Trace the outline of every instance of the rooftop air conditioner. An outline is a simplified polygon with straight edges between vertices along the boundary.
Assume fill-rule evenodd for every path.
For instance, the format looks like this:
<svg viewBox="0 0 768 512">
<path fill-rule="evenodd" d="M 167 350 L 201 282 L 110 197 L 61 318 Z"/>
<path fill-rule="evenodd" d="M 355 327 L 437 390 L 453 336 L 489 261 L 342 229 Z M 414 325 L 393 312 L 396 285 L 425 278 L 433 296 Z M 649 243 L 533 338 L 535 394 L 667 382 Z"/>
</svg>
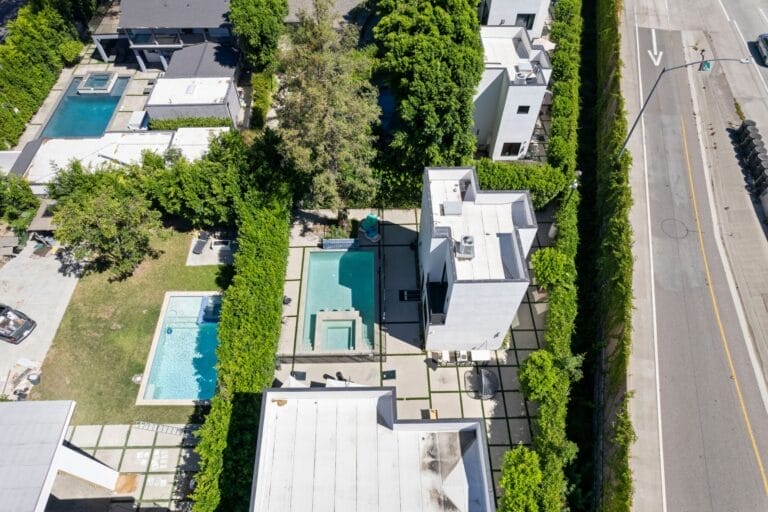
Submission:
<svg viewBox="0 0 768 512">
<path fill-rule="evenodd" d="M 475 253 L 474 239 L 473 236 L 465 235 L 461 239 L 457 244 L 456 257 L 459 259 L 471 259 L 474 257 Z"/>
</svg>

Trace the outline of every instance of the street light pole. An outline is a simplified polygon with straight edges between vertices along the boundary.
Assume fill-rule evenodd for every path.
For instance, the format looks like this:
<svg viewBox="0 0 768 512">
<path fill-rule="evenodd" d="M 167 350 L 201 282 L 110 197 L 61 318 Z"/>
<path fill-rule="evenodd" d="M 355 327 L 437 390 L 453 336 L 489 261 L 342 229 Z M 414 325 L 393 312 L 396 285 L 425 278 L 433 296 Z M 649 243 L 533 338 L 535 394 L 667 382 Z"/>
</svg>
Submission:
<svg viewBox="0 0 768 512">
<path fill-rule="evenodd" d="M 728 61 L 746 64 L 750 62 L 750 58 L 716 58 L 714 59 L 704 59 L 685 63 L 671 67 L 663 67 L 646 98 L 623 143 L 616 157 L 618 161 L 626 149 L 628 142 L 643 114 L 648 104 L 663 76 L 667 72 L 696 65 L 704 66 L 707 63 L 722 61 Z"/>
</svg>

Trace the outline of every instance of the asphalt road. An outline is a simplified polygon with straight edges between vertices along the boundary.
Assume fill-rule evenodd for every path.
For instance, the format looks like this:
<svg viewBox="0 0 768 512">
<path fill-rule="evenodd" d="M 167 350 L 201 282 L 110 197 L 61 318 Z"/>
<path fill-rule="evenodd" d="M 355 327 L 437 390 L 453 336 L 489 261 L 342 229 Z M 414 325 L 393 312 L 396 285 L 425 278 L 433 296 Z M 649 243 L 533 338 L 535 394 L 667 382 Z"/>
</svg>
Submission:
<svg viewBox="0 0 768 512">
<path fill-rule="evenodd" d="M 642 172 L 647 185 L 650 268 L 655 306 L 651 313 L 655 326 L 658 368 L 658 406 L 663 452 L 660 456 L 666 511 L 768 511 L 768 491 L 764 465 L 768 460 L 768 415 L 761 399 L 757 378 L 737 314 L 737 307 L 716 242 L 719 233 L 710 211 L 711 206 L 687 70 L 666 73 L 647 109 L 637 142 L 644 146 L 645 161 L 638 157 L 635 172 Z M 651 88 L 663 66 L 673 66 L 685 61 L 681 31 L 640 28 L 636 31 L 637 45 L 633 57 L 639 64 L 639 83 L 645 96 Z"/>
</svg>

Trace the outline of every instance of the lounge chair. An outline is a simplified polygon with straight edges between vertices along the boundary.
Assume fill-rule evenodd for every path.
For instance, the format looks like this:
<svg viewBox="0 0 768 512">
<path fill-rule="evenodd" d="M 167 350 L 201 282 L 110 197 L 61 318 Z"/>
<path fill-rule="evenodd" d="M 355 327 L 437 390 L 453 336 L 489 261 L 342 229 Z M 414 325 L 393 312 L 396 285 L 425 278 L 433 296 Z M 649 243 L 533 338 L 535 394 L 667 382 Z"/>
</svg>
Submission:
<svg viewBox="0 0 768 512">
<path fill-rule="evenodd" d="M 193 254 L 201 255 L 204 249 L 207 244 L 207 240 L 199 239 L 198 239 L 195 244 L 192 250 Z"/>
</svg>

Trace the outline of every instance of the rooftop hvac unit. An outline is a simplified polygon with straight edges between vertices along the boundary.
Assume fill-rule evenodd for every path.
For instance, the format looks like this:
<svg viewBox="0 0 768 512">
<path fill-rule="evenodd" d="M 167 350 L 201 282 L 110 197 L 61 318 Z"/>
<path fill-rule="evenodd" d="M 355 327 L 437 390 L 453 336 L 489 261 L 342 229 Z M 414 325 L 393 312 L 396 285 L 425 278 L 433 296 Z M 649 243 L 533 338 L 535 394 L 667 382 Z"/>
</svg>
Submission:
<svg viewBox="0 0 768 512">
<path fill-rule="evenodd" d="M 457 244 L 456 257 L 459 259 L 471 259 L 474 257 L 475 253 L 474 239 L 473 236 L 467 235 L 462 237 L 460 241 Z"/>
</svg>

